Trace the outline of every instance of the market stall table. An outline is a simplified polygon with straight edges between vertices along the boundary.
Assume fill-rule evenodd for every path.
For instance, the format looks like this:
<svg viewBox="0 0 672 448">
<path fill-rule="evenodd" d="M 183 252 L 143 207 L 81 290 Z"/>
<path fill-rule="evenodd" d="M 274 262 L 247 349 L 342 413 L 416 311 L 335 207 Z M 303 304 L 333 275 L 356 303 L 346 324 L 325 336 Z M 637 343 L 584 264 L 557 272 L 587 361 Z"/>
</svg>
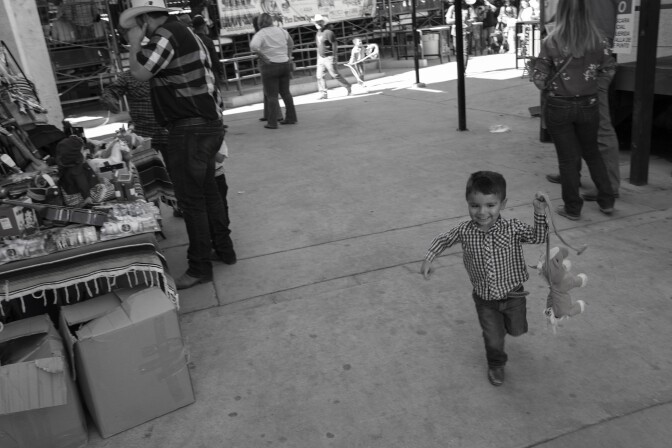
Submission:
<svg viewBox="0 0 672 448">
<path fill-rule="evenodd" d="M 44 308 L 71 303 L 106 293 L 114 289 L 144 284 L 161 288 L 166 295 L 176 303 L 178 298 L 174 282 L 168 271 L 165 257 L 161 254 L 154 233 L 144 233 L 121 238 L 103 241 L 38 257 L 11 262 L 0 266 L 0 322 L 7 322 L 28 316 L 30 312 L 29 308 L 36 305 L 33 301 Z"/>
</svg>

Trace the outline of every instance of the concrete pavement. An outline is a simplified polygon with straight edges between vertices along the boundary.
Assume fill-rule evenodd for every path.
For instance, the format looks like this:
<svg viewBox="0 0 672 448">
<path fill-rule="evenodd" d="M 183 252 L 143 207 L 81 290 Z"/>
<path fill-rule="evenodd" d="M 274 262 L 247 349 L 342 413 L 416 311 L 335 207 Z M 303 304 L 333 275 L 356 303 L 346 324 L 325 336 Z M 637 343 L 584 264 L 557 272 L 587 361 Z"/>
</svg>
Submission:
<svg viewBox="0 0 672 448">
<path fill-rule="evenodd" d="M 241 105 L 226 112 L 230 153 L 227 169 L 233 237 L 239 260 L 235 266 L 215 265 L 215 281 L 180 292 L 181 327 L 190 351 L 192 379 L 197 399 L 196 403 L 105 440 L 91 426 L 89 447 L 126 448 L 290 447 L 294 448 L 575 447 L 667 447 L 672 436 L 672 194 L 672 163 L 652 155 L 648 186 L 629 185 L 629 152 L 621 152 L 623 184 L 613 217 L 604 217 L 593 203 L 586 203 L 579 222 L 555 218 L 569 243 L 590 245 L 582 256 L 572 255 L 573 271 L 588 274 L 588 287 L 571 292 L 588 303 L 586 313 L 562 324 L 556 336 L 548 330 L 542 313 L 548 288 L 533 269 L 527 285 L 529 334 L 508 340 L 507 383 L 498 389 L 488 384 L 483 344 L 459 247 L 453 247 L 435 261 L 436 271 L 430 282 L 417 273 L 430 239 L 468 217 L 463 188 L 470 172 L 486 169 L 502 172 L 508 181 L 508 206 L 503 215 L 531 222 L 534 192 L 547 191 L 554 203 L 560 203 L 560 186 L 546 182 L 544 175 L 558 171 L 553 145 L 538 142 L 539 122 L 528 114 L 539 93 L 515 68 L 512 55 L 495 55 L 471 60 L 467 80 L 467 131 L 457 131 L 455 62 L 420 69 L 424 89 L 413 88 L 415 73 L 410 69 L 370 81 L 370 93 L 345 97 L 345 89 L 333 88 L 328 101 L 315 101 L 315 92 L 296 97 L 299 124 L 268 131 L 259 121 L 259 105 Z M 166 240 L 160 242 L 174 276 L 186 268 L 186 236 L 182 222 L 164 211 Z M 545 247 L 526 246 L 527 264 L 534 265 Z M 510 132 L 490 133 L 494 125 L 504 125 Z"/>
</svg>

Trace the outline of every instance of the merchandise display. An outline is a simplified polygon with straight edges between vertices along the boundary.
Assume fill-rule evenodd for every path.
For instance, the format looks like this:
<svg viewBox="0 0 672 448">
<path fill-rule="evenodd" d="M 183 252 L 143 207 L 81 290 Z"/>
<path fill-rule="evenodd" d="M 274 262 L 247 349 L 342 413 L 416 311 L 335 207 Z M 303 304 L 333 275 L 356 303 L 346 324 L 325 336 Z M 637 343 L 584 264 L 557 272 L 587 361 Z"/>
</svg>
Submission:
<svg viewBox="0 0 672 448">
<path fill-rule="evenodd" d="M 122 287 L 157 286 L 176 304 L 178 297 L 153 234 L 161 231 L 160 209 L 152 202 L 147 202 L 138 171 L 133 162 L 132 149 L 149 147 L 152 142 L 123 129 L 108 141 L 92 141 L 83 137 L 83 130 L 66 123 L 63 132 L 55 127 L 47 133 L 35 132 L 38 123 L 33 117 L 39 108 L 38 97 L 29 95 L 31 84 L 13 59 L 8 57 L 3 47 L 0 57 L 0 190 L 0 281 L 5 286 L 0 301 L 0 322 L 4 323 L 55 310 L 61 305 L 91 298 Z M 20 91 L 13 87 L 18 83 L 26 84 Z"/>
<path fill-rule="evenodd" d="M 29 80 L 3 41 L 0 45 L 0 286 L 0 448 L 82 448 L 88 444 L 88 423 L 96 426 L 102 437 L 108 437 L 195 402 L 188 365 L 188 350 L 182 340 L 178 319 L 179 298 L 165 258 L 154 234 L 162 234 L 159 202 L 176 207 L 174 191 L 159 151 L 147 140 L 124 128 L 107 141 L 85 139 L 84 130 L 53 114 L 60 123 L 48 124 L 47 111 L 40 103 L 39 88 Z M 110 18 L 120 6 L 97 0 L 69 0 L 61 2 L 38 2 L 41 19 L 49 20 L 44 30 L 62 104 L 95 98 L 84 91 L 95 81 L 101 89 L 109 77 L 97 67 L 110 68 L 106 47 L 117 49 Z"/>
</svg>

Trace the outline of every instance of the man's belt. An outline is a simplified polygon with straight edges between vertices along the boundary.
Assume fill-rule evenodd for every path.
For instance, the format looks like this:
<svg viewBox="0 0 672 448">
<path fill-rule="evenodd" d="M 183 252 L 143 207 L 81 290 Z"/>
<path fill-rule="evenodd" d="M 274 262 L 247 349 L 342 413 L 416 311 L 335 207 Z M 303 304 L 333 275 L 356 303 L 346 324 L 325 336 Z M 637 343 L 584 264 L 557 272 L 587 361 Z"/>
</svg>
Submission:
<svg viewBox="0 0 672 448">
<path fill-rule="evenodd" d="M 211 122 L 215 120 L 210 120 L 200 117 L 194 117 L 188 118 L 178 119 L 170 122 L 170 126 L 175 127 L 182 126 L 186 126 L 206 124 Z"/>
</svg>

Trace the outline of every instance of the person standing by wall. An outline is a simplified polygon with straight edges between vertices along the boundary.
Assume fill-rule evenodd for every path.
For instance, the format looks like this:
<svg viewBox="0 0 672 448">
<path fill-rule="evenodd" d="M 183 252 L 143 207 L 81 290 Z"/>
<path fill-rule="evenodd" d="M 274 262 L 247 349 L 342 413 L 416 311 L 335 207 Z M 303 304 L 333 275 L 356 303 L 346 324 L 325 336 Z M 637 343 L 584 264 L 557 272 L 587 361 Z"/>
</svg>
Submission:
<svg viewBox="0 0 672 448">
<path fill-rule="evenodd" d="M 250 43 L 250 50 L 257 54 L 261 62 L 260 67 L 264 94 L 265 116 L 267 123 L 264 127 L 270 129 L 277 129 L 277 124 L 297 124 L 297 118 L 293 98 L 290 91 L 290 79 L 292 71 L 292 60 L 293 40 L 287 31 L 274 25 L 272 16 L 267 13 L 262 13 L 258 20 L 259 31 L 254 35 Z M 278 97 L 278 93 L 282 97 L 285 107 L 285 117 L 283 121 Z"/>
<path fill-rule="evenodd" d="M 318 99 L 322 100 L 328 98 L 325 76 L 325 71 L 327 71 L 331 77 L 339 82 L 347 91 L 347 95 L 350 95 L 352 90 L 350 83 L 341 76 L 337 69 L 337 44 L 335 35 L 328 23 L 329 19 L 317 13 L 312 20 L 318 30 L 316 34 L 317 56 L 317 63 L 316 72 L 317 84 L 320 95 Z"/>
<path fill-rule="evenodd" d="M 506 45 L 508 53 L 515 53 L 516 25 L 518 17 L 518 9 L 512 4 L 510 0 L 504 0 L 504 4 L 500 7 L 498 15 L 498 20 L 502 33 L 505 38 L 507 43 Z"/>
<path fill-rule="evenodd" d="M 584 0 L 560 0 L 556 14 L 556 26 L 544 40 L 532 74 L 532 79 L 537 87 L 548 91 L 545 114 L 547 128 L 553 140 L 558 158 L 564 205 L 557 210 L 558 214 L 572 220 L 579 220 L 583 202 L 579 194 L 579 172 L 581 157 L 585 161 L 598 191 L 597 200 L 601 212 L 608 215 L 613 213 L 614 193 L 608 178 L 606 167 L 598 149 L 597 139 L 599 123 L 598 88 L 598 78 L 607 72 L 616 70 L 608 41 L 604 39 L 592 19 L 591 9 Z"/>
<path fill-rule="evenodd" d="M 468 57 L 470 53 L 470 45 L 472 37 L 473 23 L 477 20 L 477 16 L 476 12 L 472 6 L 475 4 L 475 0 L 460 0 L 459 6 L 453 4 L 449 7 L 445 17 L 446 24 L 451 26 L 451 37 L 457 49 L 455 41 L 457 33 L 455 23 L 456 8 L 459 7 L 462 15 L 463 54 L 465 71 L 468 63 Z"/>
<path fill-rule="evenodd" d="M 183 210 L 189 245 L 187 252 L 188 270 L 176 280 L 177 289 L 185 289 L 213 279 L 211 256 L 213 241 L 216 254 L 225 262 L 235 255 L 227 230 L 224 206 L 215 182 L 215 156 L 223 142 L 225 133 L 222 112 L 222 102 L 205 46 L 192 30 L 170 14 L 163 0 L 154 0 L 152 5 L 146 5 L 146 0 L 133 0 L 132 6 L 120 14 L 120 25 L 128 30 L 130 71 L 136 79 L 150 81 L 152 105 L 157 122 L 169 129 L 169 139 L 165 154 L 167 167 L 174 184 L 179 207 Z M 150 40 L 145 46 L 140 45 L 145 36 Z"/>
<path fill-rule="evenodd" d="M 609 101 L 609 89 L 615 74 L 615 70 L 603 73 L 598 79 L 598 97 L 600 120 L 598 135 L 598 147 L 606 166 L 609 178 L 615 197 L 619 197 L 620 181 L 619 150 L 619 141 L 612 123 Z M 613 48 L 619 0 L 591 0 L 590 5 L 596 25 L 607 39 L 609 43 L 609 47 Z M 597 190 L 588 191 L 582 195 L 583 199 L 589 201 L 597 201 Z M 613 63 L 617 62 L 614 57 Z"/>
<path fill-rule="evenodd" d="M 599 114 L 598 147 L 606 167 L 608 175 L 615 197 L 619 198 L 620 180 L 620 164 L 619 141 L 612 123 L 609 101 L 609 89 L 615 74 L 615 70 L 603 73 L 598 78 L 598 92 Z M 612 49 L 616 25 L 618 0 L 591 0 L 590 5 L 595 24 L 609 43 L 609 47 Z M 582 198 L 587 201 L 597 201 L 597 189 L 593 189 L 581 194 Z M 552 183 L 561 183 L 560 174 L 550 174 L 545 177 Z"/>
</svg>

